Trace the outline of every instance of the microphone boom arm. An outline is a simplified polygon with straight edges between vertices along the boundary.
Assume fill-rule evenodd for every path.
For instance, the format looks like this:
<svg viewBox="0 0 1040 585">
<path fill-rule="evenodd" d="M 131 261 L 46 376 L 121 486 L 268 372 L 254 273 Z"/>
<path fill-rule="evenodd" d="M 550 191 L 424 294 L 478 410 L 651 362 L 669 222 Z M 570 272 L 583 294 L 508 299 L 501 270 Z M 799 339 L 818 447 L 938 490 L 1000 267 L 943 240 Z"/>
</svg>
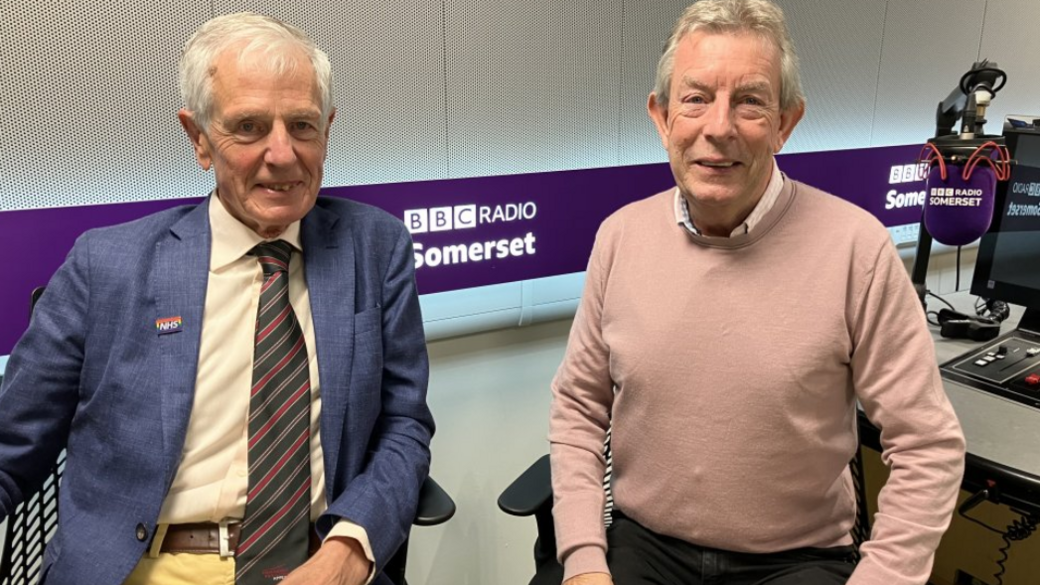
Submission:
<svg viewBox="0 0 1040 585">
<path fill-rule="evenodd" d="M 936 113 L 936 130 L 934 138 L 929 140 L 943 158 L 951 161 L 964 160 L 981 144 L 992 141 L 1002 146 L 1004 141 L 1002 136 L 986 136 L 983 132 L 986 109 L 992 99 L 1005 85 L 1007 78 L 1006 73 L 998 67 L 997 63 L 984 59 L 975 63 L 961 78 L 957 86 L 943 101 L 939 102 Z M 927 309 L 925 298 L 927 294 L 926 278 L 933 239 L 926 226 L 922 210 L 916 253 L 911 273 L 911 279 L 922 305 Z M 955 133 L 953 129 L 959 119 L 963 120 L 960 133 Z"/>
</svg>

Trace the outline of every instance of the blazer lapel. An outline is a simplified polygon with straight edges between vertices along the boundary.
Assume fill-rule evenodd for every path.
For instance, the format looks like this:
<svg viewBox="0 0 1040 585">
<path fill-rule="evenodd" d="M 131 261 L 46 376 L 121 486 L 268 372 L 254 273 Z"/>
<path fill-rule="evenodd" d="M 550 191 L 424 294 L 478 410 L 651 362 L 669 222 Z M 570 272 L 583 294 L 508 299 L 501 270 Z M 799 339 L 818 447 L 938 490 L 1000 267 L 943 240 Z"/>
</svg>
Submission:
<svg viewBox="0 0 1040 585">
<path fill-rule="evenodd" d="M 162 444 L 168 484 L 173 478 L 184 443 L 194 395 L 210 259 L 211 240 L 208 211 L 209 203 L 208 198 L 169 228 L 169 235 L 158 242 L 151 279 L 157 319 L 180 317 L 180 332 L 156 334 L 160 361 L 161 406 Z"/>
<path fill-rule="evenodd" d="M 322 403 L 320 424 L 322 429 L 321 438 L 326 474 L 326 495 L 336 492 L 335 480 L 340 457 L 343 433 L 326 431 L 345 428 L 346 399 L 353 358 L 353 323 L 355 299 L 354 248 L 350 233 L 342 228 L 336 229 L 338 223 L 345 220 L 335 213 L 321 207 L 319 202 L 301 223 L 302 242 L 305 262 L 305 272 L 314 324 Z"/>
</svg>

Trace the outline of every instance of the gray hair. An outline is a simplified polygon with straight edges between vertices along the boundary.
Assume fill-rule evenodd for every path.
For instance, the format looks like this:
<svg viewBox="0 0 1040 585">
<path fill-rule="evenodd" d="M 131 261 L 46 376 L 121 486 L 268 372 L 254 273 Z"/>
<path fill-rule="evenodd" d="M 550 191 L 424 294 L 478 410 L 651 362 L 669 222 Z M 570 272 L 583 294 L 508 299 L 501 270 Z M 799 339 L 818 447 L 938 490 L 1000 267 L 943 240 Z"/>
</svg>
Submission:
<svg viewBox="0 0 1040 585">
<path fill-rule="evenodd" d="M 712 33 L 753 33 L 773 42 L 780 54 L 781 76 L 780 109 L 786 111 L 805 102 L 801 87 L 798 58 L 781 9 L 769 0 L 701 0 L 689 6 L 678 20 L 658 62 L 654 92 L 657 102 L 666 106 L 670 97 L 671 78 L 674 70 L 674 55 L 680 41 L 687 35 L 699 29 Z"/>
<path fill-rule="evenodd" d="M 229 49 L 236 49 L 240 63 L 248 57 L 260 54 L 267 58 L 262 63 L 274 73 L 280 75 L 293 73 L 297 66 L 292 49 L 298 49 L 306 55 L 314 69 L 321 100 L 322 120 L 327 119 L 333 107 L 331 69 L 328 57 L 301 29 L 267 16 L 246 12 L 215 17 L 202 25 L 186 43 L 179 64 L 179 82 L 184 108 L 191 113 L 197 125 L 204 130 L 208 129 L 212 107 L 212 74 L 215 60 Z"/>
</svg>

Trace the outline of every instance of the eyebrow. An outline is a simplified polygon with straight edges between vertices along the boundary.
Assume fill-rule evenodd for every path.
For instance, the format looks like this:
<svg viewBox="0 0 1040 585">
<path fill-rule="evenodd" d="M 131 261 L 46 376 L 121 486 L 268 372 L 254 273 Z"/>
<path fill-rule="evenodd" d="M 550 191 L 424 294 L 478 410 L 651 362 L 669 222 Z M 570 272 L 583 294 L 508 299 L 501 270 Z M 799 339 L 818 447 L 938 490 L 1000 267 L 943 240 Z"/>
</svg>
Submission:
<svg viewBox="0 0 1040 585">
<path fill-rule="evenodd" d="M 321 110 L 317 108 L 309 109 L 292 110 L 287 112 L 286 113 L 285 117 L 289 119 L 308 119 L 312 118 L 316 119 L 321 118 Z"/>
<path fill-rule="evenodd" d="M 225 120 L 236 122 L 251 119 L 266 119 L 271 117 L 270 112 L 258 110 L 243 110 L 238 112 L 234 112 L 226 117 Z M 290 120 L 307 119 L 316 119 L 321 118 L 321 111 L 317 108 L 311 109 L 302 109 L 292 110 L 285 112 L 283 117 Z"/>
<path fill-rule="evenodd" d="M 700 82 L 692 78 L 687 76 L 683 76 L 681 80 L 681 84 L 683 87 L 695 89 L 705 91 L 709 91 L 710 89 L 707 85 Z"/>
<path fill-rule="evenodd" d="M 772 88 L 768 82 L 752 82 L 736 87 L 737 93 L 762 93 L 769 94 Z"/>
<path fill-rule="evenodd" d="M 771 87 L 768 82 L 751 82 L 735 87 L 735 93 L 770 93 Z M 701 82 L 690 77 L 684 76 L 681 80 L 681 85 L 684 87 L 708 92 L 712 92 L 712 88 Z"/>
</svg>

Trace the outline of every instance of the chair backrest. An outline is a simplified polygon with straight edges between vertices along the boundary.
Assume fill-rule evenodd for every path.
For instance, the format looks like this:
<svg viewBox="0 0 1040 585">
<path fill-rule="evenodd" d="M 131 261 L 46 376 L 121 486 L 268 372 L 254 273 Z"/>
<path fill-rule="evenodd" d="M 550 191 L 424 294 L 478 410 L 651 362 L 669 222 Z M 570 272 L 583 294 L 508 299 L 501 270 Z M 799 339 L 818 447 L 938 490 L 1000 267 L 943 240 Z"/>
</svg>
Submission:
<svg viewBox="0 0 1040 585">
<path fill-rule="evenodd" d="M 41 570 L 45 545 L 55 533 L 57 526 L 59 486 L 65 463 L 65 453 L 63 450 L 40 490 L 30 496 L 7 517 L 2 546 L 0 550 L 0 585 L 31 585 L 38 583 Z M 32 310 L 43 291 L 43 286 L 33 291 L 31 302 Z"/>
<path fill-rule="evenodd" d="M 870 538 L 871 532 L 871 522 L 867 504 L 867 491 L 863 460 L 863 447 L 856 449 L 856 454 L 849 466 L 854 486 L 856 505 L 856 519 L 852 529 L 851 534 L 856 551 L 856 556 L 858 561 L 860 546 Z"/>
<path fill-rule="evenodd" d="M 41 489 L 17 507 L 14 512 L 6 520 L 6 527 L 2 552 L 0 552 L 0 585 L 30 585 L 38 583 L 42 564 L 45 545 L 55 533 L 57 526 L 59 485 L 65 462 L 65 452 L 63 451 Z"/>
</svg>

